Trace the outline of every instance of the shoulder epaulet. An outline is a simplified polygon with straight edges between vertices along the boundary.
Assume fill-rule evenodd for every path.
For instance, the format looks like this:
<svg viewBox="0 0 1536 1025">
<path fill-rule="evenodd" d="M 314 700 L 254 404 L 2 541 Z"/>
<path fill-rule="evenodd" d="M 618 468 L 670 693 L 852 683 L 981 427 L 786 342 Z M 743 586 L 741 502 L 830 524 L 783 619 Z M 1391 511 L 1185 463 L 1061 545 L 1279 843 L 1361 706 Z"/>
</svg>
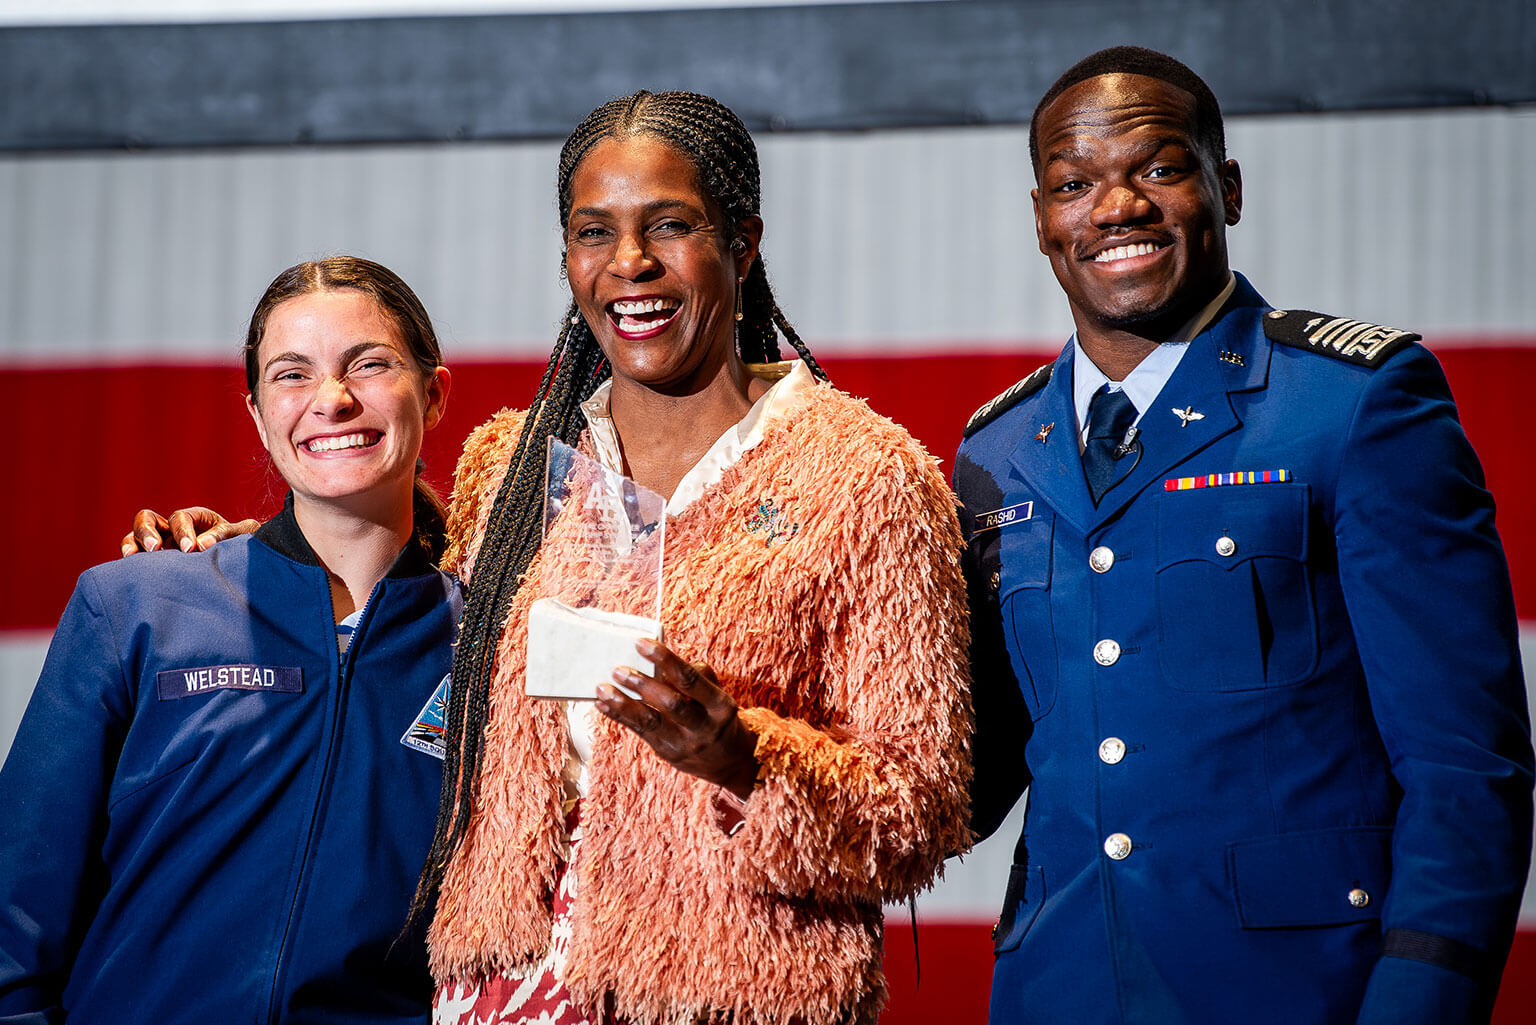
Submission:
<svg viewBox="0 0 1536 1025">
<path fill-rule="evenodd" d="M 1378 366 L 1404 346 L 1421 338 L 1419 334 L 1379 325 L 1302 310 L 1271 310 L 1263 317 L 1263 328 L 1267 337 L 1276 342 L 1318 352 L 1362 366 Z"/>
<path fill-rule="evenodd" d="M 983 427 L 990 423 L 1015 404 L 1042 388 L 1049 382 L 1054 365 L 1054 361 L 1040 367 L 980 407 L 972 416 L 962 432 L 963 439 L 967 439 Z"/>
</svg>

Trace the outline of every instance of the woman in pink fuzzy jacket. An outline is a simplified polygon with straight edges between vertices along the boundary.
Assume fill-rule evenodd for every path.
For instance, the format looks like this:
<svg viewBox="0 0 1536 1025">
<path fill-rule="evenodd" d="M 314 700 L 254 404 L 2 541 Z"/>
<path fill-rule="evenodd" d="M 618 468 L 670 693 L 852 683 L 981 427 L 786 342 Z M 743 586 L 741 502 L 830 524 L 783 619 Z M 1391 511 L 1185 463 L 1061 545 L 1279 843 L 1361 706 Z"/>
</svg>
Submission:
<svg viewBox="0 0 1536 1025">
<path fill-rule="evenodd" d="M 971 717 L 966 665 L 967 625 L 954 500 L 935 462 L 904 430 L 833 388 L 775 304 L 757 249 L 762 233 L 756 146 L 730 109 L 697 93 L 640 93 L 600 106 L 566 140 L 557 181 L 572 304 L 531 409 L 499 414 L 469 437 L 456 476 L 445 565 L 470 583 L 453 669 L 444 786 L 434 842 L 412 909 L 413 920 L 429 914 L 436 1022 L 548 1025 L 826 1025 L 873 1022 L 885 995 L 881 964 L 882 903 L 903 900 L 931 883 L 945 855 L 966 847 Z M 620 667 L 601 695 L 592 703 L 526 697 L 528 608 L 551 589 L 545 576 L 582 553 L 541 549 L 546 440 L 554 436 L 667 498 L 661 617 L 666 646 L 642 641 L 636 653 L 652 673 Z M 255 523 L 227 524 L 207 510 L 181 510 L 170 521 L 177 540 L 203 547 Z M 144 509 L 123 550 L 158 547 L 165 522 Z M 801 359 L 780 363 L 776 331 L 792 343 Z"/>
<path fill-rule="evenodd" d="M 831 386 L 776 306 L 760 259 L 759 174 L 754 144 L 738 118 L 717 101 L 692 93 L 640 93 L 602 105 L 566 141 L 558 171 L 566 271 L 574 299 L 531 410 L 501 413 L 470 436 L 455 479 L 447 565 L 471 585 L 453 675 L 444 799 L 416 910 L 436 906 L 430 937 L 438 1022 L 835 1023 L 874 1021 L 885 993 L 881 965 L 882 902 L 901 900 L 930 884 L 946 854 L 966 847 L 969 727 L 965 601 L 953 500 L 935 461 L 902 429 Z M 666 645 L 640 642 L 651 674 L 621 667 L 613 677 L 640 699 L 604 685 L 596 702 L 562 702 L 524 696 L 529 605 L 547 590 L 540 571 L 559 553 L 540 553 L 546 438 L 555 435 L 668 499 L 661 617 Z M 794 345 L 801 359 L 779 363 L 775 328 Z"/>
</svg>

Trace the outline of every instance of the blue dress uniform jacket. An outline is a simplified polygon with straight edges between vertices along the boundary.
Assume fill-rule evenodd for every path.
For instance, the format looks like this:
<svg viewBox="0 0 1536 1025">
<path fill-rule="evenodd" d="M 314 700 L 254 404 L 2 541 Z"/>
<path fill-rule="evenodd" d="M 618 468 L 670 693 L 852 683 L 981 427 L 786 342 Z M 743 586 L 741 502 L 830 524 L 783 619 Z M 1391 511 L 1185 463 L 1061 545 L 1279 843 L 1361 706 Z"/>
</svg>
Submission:
<svg viewBox="0 0 1536 1025">
<path fill-rule="evenodd" d="M 371 1023 L 428 1020 L 431 991 L 422 936 L 397 941 L 431 839 L 441 780 L 440 759 L 401 743 L 448 673 L 461 605 L 458 584 L 410 543 L 370 597 L 345 656 L 339 659 L 327 574 L 300 533 L 289 508 L 254 535 L 219 544 L 206 553 L 154 552 L 83 573 L 59 626 L 0 782 L 0 1021 L 94 1023 Z"/>
<path fill-rule="evenodd" d="M 1481 469 L 1460 427 L 1440 365 L 1422 346 L 1381 329 L 1303 333 L 1326 317 L 1273 313 L 1241 277 L 1231 301 L 1194 341 L 1151 409 L 1144 412 L 1128 475 L 1092 506 L 1074 437 L 1071 345 L 1045 373 L 977 417 L 955 465 L 974 611 L 977 735 L 976 827 L 985 835 L 1029 785 L 1027 816 L 996 935 L 992 1023 L 1451 1023 L 1486 1019 L 1514 926 L 1532 842 L 1532 753 L 1509 578 Z M 1189 477 L 1270 470 L 1270 481 L 1195 487 Z"/>
</svg>

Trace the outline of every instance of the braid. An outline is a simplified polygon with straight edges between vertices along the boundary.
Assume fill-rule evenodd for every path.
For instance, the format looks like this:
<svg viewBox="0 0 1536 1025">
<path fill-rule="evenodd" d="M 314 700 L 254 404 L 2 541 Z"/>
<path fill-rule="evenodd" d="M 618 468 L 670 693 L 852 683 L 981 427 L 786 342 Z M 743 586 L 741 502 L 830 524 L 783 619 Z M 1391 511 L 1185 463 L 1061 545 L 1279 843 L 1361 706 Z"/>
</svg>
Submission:
<svg viewBox="0 0 1536 1025">
<path fill-rule="evenodd" d="M 575 446 L 584 423 L 578 408 L 608 376 L 607 363 L 591 332 L 572 302 L 530 408 L 506 474 L 492 506 L 467 597 L 454 659 L 445 726 L 447 743 L 443 783 L 433 841 L 412 902 L 407 929 L 424 920 L 441 885 L 452 856 L 468 828 L 483 753 L 497 649 L 511 604 L 541 543 L 545 439 L 552 436 Z"/>
<path fill-rule="evenodd" d="M 465 835 L 472 814 L 482 760 L 499 642 L 511 605 L 541 544 L 545 447 L 548 436 L 576 445 L 584 423 L 578 408 L 611 373 L 592 332 L 572 302 L 490 512 L 465 605 L 445 721 L 447 745 L 443 785 L 432 846 L 414 897 L 407 929 L 422 921 L 430 910 L 453 855 Z M 571 215 L 573 174 L 588 152 L 602 140 L 650 133 L 659 136 L 688 158 L 696 172 L 701 190 L 719 206 L 727 233 L 760 210 L 760 181 L 756 147 L 745 127 L 731 110 L 712 98 L 691 92 L 641 92 L 608 102 L 592 112 L 570 135 L 560 153 L 557 184 L 559 216 L 563 226 Z M 748 363 L 779 359 L 778 335 L 788 340 L 818 379 L 827 377 L 777 305 L 760 255 L 742 284 L 743 317 L 739 323 L 739 350 Z"/>
</svg>

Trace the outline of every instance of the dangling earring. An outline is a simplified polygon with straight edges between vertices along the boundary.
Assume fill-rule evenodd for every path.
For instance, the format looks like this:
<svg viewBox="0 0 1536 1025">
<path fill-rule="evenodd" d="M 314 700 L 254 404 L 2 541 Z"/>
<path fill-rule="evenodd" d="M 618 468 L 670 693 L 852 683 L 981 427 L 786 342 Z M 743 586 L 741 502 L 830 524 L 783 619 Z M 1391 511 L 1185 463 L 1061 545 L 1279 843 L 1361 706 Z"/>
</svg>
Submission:
<svg viewBox="0 0 1536 1025">
<path fill-rule="evenodd" d="M 738 277 L 736 286 L 734 339 L 738 354 L 742 353 L 741 323 L 743 319 L 742 278 Z"/>
</svg>

